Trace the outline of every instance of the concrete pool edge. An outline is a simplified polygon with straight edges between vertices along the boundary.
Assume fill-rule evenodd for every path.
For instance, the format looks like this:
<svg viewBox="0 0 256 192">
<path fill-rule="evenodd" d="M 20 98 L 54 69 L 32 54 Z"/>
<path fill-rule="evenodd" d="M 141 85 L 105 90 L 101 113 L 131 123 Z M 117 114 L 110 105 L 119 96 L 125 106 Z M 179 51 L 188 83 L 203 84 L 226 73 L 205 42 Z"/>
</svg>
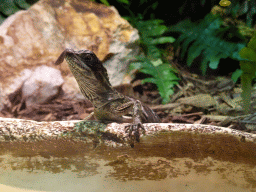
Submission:
<svg viewBox="0 0 256 192">
<path fill-rule="evenodd" d="M 0 117 L 0 142 L 17 141 L 34 141 L 52 139 L 57 139 L 61 138 L 70 137 L 70 135 L 67 136 L 66 133 L 70 132 L 74 132 L 74 128 L 76 123 L 81 122 L 80 120 L 66 121 L 44 121 L 40 122 L 31 120 L 8 118 L 4 118 Z M 145 135 L 149 135 L 162 132 L 168 132 L 179 131 L 192 132 L 204 134 L 226 134 L 231 135 L 237 137 L 243 141 L 250 141 L 256 143 L 256 134 L 245 132 L 238 130 L 227 128 L 209 125 L 197 124 L 187 124 L 165 123 L 144 123 L 145 131 Z M 116 123 L 109 123 L 103 132 L 118 136 L 117 138 L 124 138 L 128 135 L 125 132 L 125 127 L 127 123 L 120 124 Z M 93 140 L 87 140 L 87 142 L 93 142 Z M 76 135 L 71 136 L 76 138 Z"/>
</svg>

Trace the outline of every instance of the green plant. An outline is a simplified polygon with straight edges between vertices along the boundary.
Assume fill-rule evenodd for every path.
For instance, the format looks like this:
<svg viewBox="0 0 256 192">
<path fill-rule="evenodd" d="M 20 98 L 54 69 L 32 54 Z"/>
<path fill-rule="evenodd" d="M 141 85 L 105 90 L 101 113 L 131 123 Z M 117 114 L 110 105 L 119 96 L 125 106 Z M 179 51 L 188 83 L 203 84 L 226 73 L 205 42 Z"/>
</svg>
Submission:
<svg viewBox="0 0 256 192">
<path fill-rule="evenodd" d="M 167 27 L 164 25 L 162 20 L 158 20 L 157 19 L 153 20 L 150 20 L 146 21 L 140 20 L 133 23 L 138 30 L 139 30 L 140 36 L 140 45 L 141 45 L 143 49 L 145 54 L 152 60 L 156 60 L 160 58 L 161 58 L 161 50 L 156 46 L 159 44 L 172 43 L 176 40 L 172 37 L 168 36 L 163 36 L 163 34 L 167 31 Z"/>
<path fill-rule="evenodd" d="M 157 85 L 159 92 L 163 100 L 161 101 L 166 104 L 170 99 L 170 95 L 174 93 L 173 89 L 174 85 L 178 84 L 178 80 L 179 80 L 175 74 L 175 70 L 167 63 L 164 63 L 162 59 L 162 50 L 156 45 L 168 43 L 172 43 L 176 40 L 172 37 L 168 36 L 163 36 L 166 31 L 167 31 L 167 27 L 164 25 L 162 20 L 153 20 L 143 21 L 141 20 L 134 23 L 136 28 L 138 29 L 141 36 L 140 43 L 141 47 L 143 48 L 144 54 L 143 56 L 137 57 L 137 62 L 131 63 L 131 69 L 137 69 L 141 72 L 150 75 L 151 77 L 143 79 L 142 82 L 143 83 L 149 82 Z"/>
<path fill-rule="evenodd" d="M 184 58 L 187 52 L 187 65 L 190 66 L 195 58 L 202 54 L 202 60 L 200 68 L 204 76 L 209 65 L 210 69 L 217 69 L 220 59 L 229 57 L 233 59 L 240 60 L 239 52 L 244 46 L 245 48 L 245 43 L 235 43 L 225 40 L 228 36 L 224 33 L 232 31 L 232 34 L 228 33 L 229 36 L 236 34 L 234 33 L 240 34 L 236 29 L 236 31 L 232 30 L 228 27 L 222 27 L 223 22 L 222 18 L 218 15 L 214 15 L 210 13 L 200 22 L 194 23 L 187 19 L 180 22 L 176 25 L 171 27 L 169 30 L 173 32 L 181 32 L 181 34 L 175 43 L 177 48 L 180 44 L 181 48 L 181 57 Z"/>
<path fill-rule="evenodd" d="M 1 12 L 0 19 L 0 23 L 2 23 L 5 19 L 7 17 L 11 15 L 20 10 L 24 9 L 28 9 L 30 7 L 30 3 L 29 5 L 25 0 L 1 0 L 0 7 L 0 14 Z"/>
<path fill-rule="evenodd" d="M 253 23 L 255 23 L 255 19 L 253 19 L 254 16 L 256 12 L 256 1 L 254 0 L 234 0 L 230 1 L 232 2 L 230 6 L 226 9 L 226 13 L 229 14 L 230 14 L 235 18 L 242 17 L 240 16 L 245 16 L 245 18 L 247 26 L 252 27 Z"/>
<path fill-rule="evenodd" d="M 240 52 L 240 56 L 246 60 L 240 61 L 240 65 L 242 72 L 241 79 L 242 87 L 243 93 L 242 91 L 242 96 L 244 104 L 244 110 L 247 115 L 250 111 L 251 92 L 252 90 L 252 81 L 256 76 L 255 77 L 256 71 L 256 33 L 254 33 L 254 35 L 251 39 L 246 48 L 245 46 Z"/>
<path fill-rule="evenodd" d="M 178 82 L 179 78 L 176 77 L 175 71 L 170 65 L 169 63 L 161 63 L 161 60 L 155 61 L 149 59 L 148 57 L 144 56 L 139 56 L 141 57 L 137 57 L 137 62 L 132 63 L 130 66 L 131 69 L 139 69 L 140 72 L 151 75 L 151 77 L 143 79 L 141 83 L 145 83 L 147 82 L 156 84 L 158 88 L 158 90 L 162 98 L 162 103 L 166 103 L 170 101 L 170 95 L 174 94 L 173 88 Z"/>
</svg>

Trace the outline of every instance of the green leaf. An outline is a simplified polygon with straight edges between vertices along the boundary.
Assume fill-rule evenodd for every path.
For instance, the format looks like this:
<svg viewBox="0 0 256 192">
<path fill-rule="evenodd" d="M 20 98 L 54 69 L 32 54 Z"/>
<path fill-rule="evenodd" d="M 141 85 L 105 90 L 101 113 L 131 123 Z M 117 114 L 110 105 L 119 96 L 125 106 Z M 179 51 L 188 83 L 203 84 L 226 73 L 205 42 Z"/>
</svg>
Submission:
<svg viewBox="0 0 256 192">
<path fill-rule="evenodd" d="M 155 44 L 160 44 L 171 43 L 175 42 L 175 38 L 171 37 L 160 37 L 158 38 L 157 38 L 151 41 L 153 42 L 150 43 Z"/>
<path fill-rule="evenodd" d="M 144 61 L 146 60 L 146 56 L 143 54 L 141 54 L 135 57 L 137 61 L 145 62 Z"/>
<path fill-rule="evenodd" d="M 149 35 L 150 36 L 157 36 L 161 35 L 166 31 L 167 27 L 163 25 L 158 25 L 160 26 L 156 26 L 149 29 L 150 30 Z"/>
<path fill-rule="evenodd" d="M 167 29 L 167 27 L 165 27 L 167 26 L 160 24 L 164 22 L 161 20 L 149 20 L 147 21 L 140 21 L 135 24 L 137 29 L 141 32 L 140 33 L 146 36 L 158 36 L 163 34 Z"/>
<path fill-rule="evenodd" d="M 239 78 L 240 78 L 242 74 L 242 70 L 241 69 L 237 69 L 236 71 L 232 73 L 231 79 L 236 83 L 238 79 Z"/>
<path fill-rule="evenodd" d="M 245 44 L 237 44 L 237 52 L 235 49 L 230 57 L 233 59 L 240 60 L 238 61 L 245 60 L 240 56 L 240 52 L 245 46 Z"/>
<path fill-rule="evenodd" d="M 242 75 L 241 76 L 242 89 L 243 91 L 241 95 L 243 100 L 245 114 L 249 114 L 250 110 L 251 95 L 252 87 L 252 81 L 255 74 L 255 68 L 253 71 L 249 71 L 249 69 L 254 68 L 253 66 L 255 66 L 255 63 L 250 62 L 246 61 L 240 61 L 240 65 L 243 71 Z M 247 71 L 244 71 L 245 70 Z"/>
<path fill-rule="evenodd" d="M 151 7 L 154 11 L 157 7 L 159 3 L 157 0 L 156 2 L 154 2 L 151 6 Z"/>
<path fill-rule="evenodd" d="M 256 34 L 254 31 L 254 34 L 252 38 L 250 40 L 247 46 L 249 48 L 255 51 L 256 53 Z"/>
<path fill-rule="evenodd" d="M 14 0 L 15 4 L 16 4 L 20 7 L 24 9 L 27 9 L 31 6 L 24 0 Z"/>
<path fill-rule="evenodd" d="M 155 46 L 151 45 L 148 46 L 148 51 L 147 55 L 148 55 L 150 59 L 154 60 L 161 57 L 161 53 L 159 49 Z"/>
<path fill-rule="evenodd" d="M 176 76 L 174 70 L 169 66 L 171 65 L 163 63 L 155 66 L 152 61 L 147 58 L 144 58 L 144 60 L 141 67 L 142 67 L 140 71 L 146 74 L 153 76 L 142 80 L 142 83 L 148 82 L 156 84 L 158 88 L 160 94 L 163 100 L 163 103 L 167 103 L 170 99 L 170 94 L 173 94 L 173 89 L 174 85 L 178 84 L 178 82 L 179 78 Z"/>
<path fill-rule="evenodd" d="M 162 59 L 158 58 L 157 60 L 153 61 L 150 62 L 154 65 L 152 66 L 155 66 L 156 67 L 162 64 L 163 64 L 163 63 Z"/>
<path fill-rule="evenodd" d="M 100 0 L 101 2 L 102 3 L 107 6 L 111 6 L 110 5 L 107 0 Z"/>
<path fill-rule="evenodd" d="M 142 80 L 142 84 L 146 83 L 147 82 L 155 84 L 157 83 L 157 80 L 156 79 L 152 77 L 153 78 L 146 78 Z"/>
<path fill-rule="evenodd" d="M 20 10 L 14 3 L 13 1 L 2 1 L 0 5 L 0 12 L 4 13 L 3 14 L 8 16 L 11 15 Z"/>
<path fill-rule="evenodd" d="M 253 78 L 255 76 L 256 68 L 256 64 L 255 62 L 247 61 L 242 61 L 240 62 L 240 66 L 242 70 L 242 71 L 248 75 L 250 75 L 250 78 Z"/>
<path fill-rule="evenodd" d="M 247 59 L 251 61 L 252 61 L 256 62 L 256 53 L 253 49 L 246 47 L 245 47 L 239 52 L 241 53 L 239 53 L 242 58 Z"/>
<path fill-rule="evenodd" d="M 123 3 L 129 5 L 129 1 L 127 0 L 117 0 L 118 2 Z"/>
<path fill-rule="evenodd" d="M 222 53 L 221 53 L 211 50 L 211 53 L 207 54 L 208 56 L 209 54 L 209 58 L 208 58 L 210 62 L 209 65 L 210 68 L 213 69 L 217 69 L 219 62 L 221 58 L 226 58 L 226 55 Z"/>
<path fill-rule="evenodd" d="M 203 60 L 200 67 L 201 70 L 203 75 L 205 75 L 208 67 L 207 63 L 208 65 L 208 60 L 207 59 L 203 59 Z"/>
<path fill-rule="evenodd" d="M 129 70 L 137 70 L 141 68 L 142 64 L 141 62 L 134 62 L 129 65 Z"/>
<path fill-rule="evenodd" d="M 191 65 L 194 59 L 198 57 L 206 47 L 205 44 L 200 44 L 200 43 L 196 41 L 196 42 L 191 45 L 188 51 L 188 55 L 187 64 L 188 66 L 192 66 Z"/>
<path fill-rule="evenodd" d="M 185 56 L 186 51 L 188 48 L 190 44 L 191 43 L 195 40 L 194 39 L 190 37 L 189 37 L 185 39 L 181 46 L 182 48 L 181 57 L 184 58 Z"/>
<path fill-rule="evenodd" d="M 213 60 L 210 60 L 209 67 L 212 69 L 217 69 L 219 62 L 219 58 L 217 58 Z"/>
<path fill-rule="evenodd" d="M 235 43 L 229 42 L 217 36 L 219 30 L 222 30 L 223 34 L 226 31 L 220 28 L 223 22 L 222 18 L 216 15 L 208 14 L 204 19 L 199 22 L 193 23 L 189 20 L 182 21 L 173 27 L 172 26 L 170 31 L 177 31 L 182 33 L 176 41 L 175 44 L 176 47 L 180 46 L 181 48 L 180 54 L 181 58 L 185 58 L 187 55 L 187 65 L 191 67 L 192 61 L 202 54 L 202 60 L 200 68 L 201 68 L 203 74 L 205 74 L 208 66 L 213 69 L 217 69 L 220 59 L 229 57 L 234 59 L 241 60 L 243 59 L 239 56 L 239 52 L 244 46 L 245 48 L 245 43 Z"/>
<path fill-rule="evenodd" d="M 188 31 L 192 28 L 194 28 L 195 24 L 193 23 L 188 19 L 184 20 L 182 20 L 182 21 L 173 26 L 169 27 L 168 31 L 171 32 L 178 32 L 185 33 L 183 32 Z"/>
</svg>

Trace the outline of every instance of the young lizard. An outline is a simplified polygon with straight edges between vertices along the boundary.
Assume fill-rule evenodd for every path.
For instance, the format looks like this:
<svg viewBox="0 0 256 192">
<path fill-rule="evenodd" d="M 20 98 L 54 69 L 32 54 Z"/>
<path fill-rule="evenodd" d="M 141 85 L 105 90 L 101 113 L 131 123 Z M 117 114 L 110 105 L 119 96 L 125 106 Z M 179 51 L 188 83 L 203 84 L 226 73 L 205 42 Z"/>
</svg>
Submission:
<svg viewBox="0 0 256 192">
<path fill-rule="evenodd" d="M 68 48 L 64 50 L 55 63 L 57 65 L 63 62 L 64 59 L 66 59 L 70 69 L 76 80 L 78 84 L 81 91 L 85 98 L 91 101 L 94 107 L 94 115 L 96 118 L 104 123 L 111 122 L 118 122 L 120 123 L 127 122 L 126 116 L 131 116 L 130 123 L 126 128 L 126 132 L 128 132 L 132 148 L 134 145 L 134 136 L 138 143 L 140 136 L 139 129 L 145 130 L 142 123 L 155 123 L 160 122 L 159 117 L 150 108 L 143 104 L 138 100 L 125 96 L 119 93 L 111 86 L 107 72 L 102 63 L 92 51 L 86 50 L 82 50 L 76 51 Z"/>
</svg>

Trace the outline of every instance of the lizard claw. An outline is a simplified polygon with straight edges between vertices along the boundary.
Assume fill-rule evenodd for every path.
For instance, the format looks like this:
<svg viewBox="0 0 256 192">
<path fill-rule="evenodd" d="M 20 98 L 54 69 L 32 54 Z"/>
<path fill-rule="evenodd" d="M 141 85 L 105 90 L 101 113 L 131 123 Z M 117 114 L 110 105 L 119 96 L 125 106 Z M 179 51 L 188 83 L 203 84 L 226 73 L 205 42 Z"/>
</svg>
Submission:
<svg viewBox="0 0 256 192">
<path fill-rule="evenodd" d="M 134 147 L 134 140 L 137 140 L 135 141 L 140 142 L 140 131 L 139 131 L 141 128 L 144 133 L 145 131 L 144 127 L 142 123 L 137 123 L 139 124 L 132 124 L 125 126 L 125 132 L 128 133 L 128 136 L 130 140 L 130 143 L 131 147 Z"/>
</svg>

